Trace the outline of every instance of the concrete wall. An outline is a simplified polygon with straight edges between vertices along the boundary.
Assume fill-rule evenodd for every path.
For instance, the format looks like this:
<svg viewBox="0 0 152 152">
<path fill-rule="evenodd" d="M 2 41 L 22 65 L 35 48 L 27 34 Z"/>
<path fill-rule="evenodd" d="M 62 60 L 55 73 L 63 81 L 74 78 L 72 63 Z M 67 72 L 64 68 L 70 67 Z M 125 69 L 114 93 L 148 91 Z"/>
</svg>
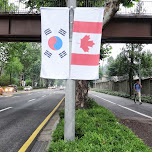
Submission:
<svg viewBox="0 0 152 152">
<path fill-rule="evenodd" d="M 116 82 L 112 81 L 102 82 L 96 84 L 96 88 L 100 90 L 109 90 L 113 91 L 122 92 L 128 94 L 129 94 L 129 81 L 127 80 L 123 80 L 125 81 L 120 81 Z M 142 89 L 141 91 L 142 95 L 151 96 L 152 96 L 152 79 L 149 78 L 149 79 L 142 80 Z M 94 86 L 95 88 L 95 85 Z"/>
</svg>

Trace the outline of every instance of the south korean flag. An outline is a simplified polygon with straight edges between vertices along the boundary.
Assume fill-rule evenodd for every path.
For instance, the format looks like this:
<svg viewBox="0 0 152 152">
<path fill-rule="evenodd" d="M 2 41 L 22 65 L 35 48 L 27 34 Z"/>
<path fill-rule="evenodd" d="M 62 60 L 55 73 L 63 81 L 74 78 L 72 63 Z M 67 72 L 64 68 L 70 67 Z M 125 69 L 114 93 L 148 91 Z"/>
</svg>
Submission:
<svg viewBox="0 0 152 152">
<path fill-rule="evenodd" d="M 41 10 L 41 26 L 42 46 L 42 52 L 41 71 L 41 76 L 42 78 L 55 79 L 68 79 L 69 77 L 69 9 L 67 8 L 58 8 L 42 7 Z"/>
</svg>

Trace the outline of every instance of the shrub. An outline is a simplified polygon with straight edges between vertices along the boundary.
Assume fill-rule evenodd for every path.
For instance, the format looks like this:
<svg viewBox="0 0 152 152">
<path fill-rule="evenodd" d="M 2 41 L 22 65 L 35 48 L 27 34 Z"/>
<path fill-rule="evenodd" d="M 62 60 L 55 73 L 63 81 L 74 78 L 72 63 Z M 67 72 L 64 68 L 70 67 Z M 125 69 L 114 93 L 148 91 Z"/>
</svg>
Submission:
<svg viewBox="0 0 152 152">
<path fill-rule="evenodd" d="M 61 110 L 59 114 L 60 118 L 60 119 L 64 119 L 64 110 Z"/>
<path fill-rule="evenodd" d="M 116 122 L 118 121 L 112 113 L 108 110 L 103 107 L 99 106 L 95 103 L 94 104 L 92 99 L 89 99 L 90 105 L 94 108 L 78 110 L 76 112 L 76 121 L 75 125 L 76 129 L 76 136 L 75 141 L 70 141 L 66 142 L 62 139 L 64 139 L 64 120 L 62 118 L 61 120 L 53 134 L 53 141 L 50 145 L 48 152 L 100 152 L 104 151 L 109 152 L 152 152 L 148 146 L 144 145 L 143 141 L 136 136 L 134 134 L 131 130 L 124 126 Z M 60 116 L 63 118 L 63 111 L 62 111 Z"/>
<path fill-rule="evenodd" d="M 32 81 L 28 79 L 24 82 L 26 82 L 26 86 L 29 86 L 27 85 L 32 86 Z"/>
<path fill-rule="evenodd" d="M 94 107 L 97 107 L 99 105 L 95 102 L 94 101 L 94 100 L 90 98 L 89 97 L 87 105 L 88 109 L 90 109 Z"/>
<path fill-rule="evenodd" d="M 24 90 L 24 87 L 22 86 L 17 88 L 19 89 L 17 90 Z"/>
</svg>

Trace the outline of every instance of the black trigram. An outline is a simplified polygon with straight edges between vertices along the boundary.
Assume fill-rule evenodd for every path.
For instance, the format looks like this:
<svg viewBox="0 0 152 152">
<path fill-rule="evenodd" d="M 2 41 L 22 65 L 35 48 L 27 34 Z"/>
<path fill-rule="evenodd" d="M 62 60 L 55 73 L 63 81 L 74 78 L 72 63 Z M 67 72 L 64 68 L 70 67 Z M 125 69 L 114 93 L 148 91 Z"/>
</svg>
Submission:
<svg viewBox="0 0 152 152">
<path fill-rule="evenodd" d="M 50 52 L 46 50 L 44 54 L 48 57 L 50 58 L 52 56 L 52 52 L 51 54 Z"/>
<path fill-rule="evenodd" d="M 61 29 L 60 29 L 58 33 L 59 33 L 64 36 L 65 36 L 67 32 L 65 30 Z"/>
<path fill-rule="evenodd" d="M 64 51 L 62 52 L 58 55 L 62 58 L 68 54 Z"/>
<path fill-rule="evenodd" d="M 50 28 L 47 29 L 43 32 L 47 35 L 53 32 L 50 30 Z"/>
</svg>

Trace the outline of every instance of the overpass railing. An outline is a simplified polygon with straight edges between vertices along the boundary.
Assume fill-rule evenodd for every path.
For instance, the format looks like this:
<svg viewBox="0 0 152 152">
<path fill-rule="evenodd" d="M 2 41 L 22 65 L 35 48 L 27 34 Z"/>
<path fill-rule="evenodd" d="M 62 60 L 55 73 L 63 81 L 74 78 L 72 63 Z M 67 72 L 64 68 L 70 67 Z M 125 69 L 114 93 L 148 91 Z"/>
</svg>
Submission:
<svg viewBox="0 0 152 152">
<path fill-rule="evenodd" d="M 40 8 L 37 4 L 36 6 L 37 0 L 0 0 L 0 14 L 40 14 L 39 8 Z M 152 15 L 152 1 L 142 1 L 138 2 L 135 2 L 133 7 L 129 8 L 126 8 L 121 5 L 119 11 L 116 13 L 118 14 L 131 15 L 129 14 L 136 15 Z M 77 0 L 78 6 L 83 7 L 95 7 L 104 5 L 102 0 Z M 65 7 L 66 5 L 66 4 L 65 0 L 48 0 L 50 1 L 44 3 L 44 0 L 41 0 L 41 1 L 40 5 L 43 6 L 62 7 Z M 40 3 L 40 0 L 39 1 Z"/>
</svg>

